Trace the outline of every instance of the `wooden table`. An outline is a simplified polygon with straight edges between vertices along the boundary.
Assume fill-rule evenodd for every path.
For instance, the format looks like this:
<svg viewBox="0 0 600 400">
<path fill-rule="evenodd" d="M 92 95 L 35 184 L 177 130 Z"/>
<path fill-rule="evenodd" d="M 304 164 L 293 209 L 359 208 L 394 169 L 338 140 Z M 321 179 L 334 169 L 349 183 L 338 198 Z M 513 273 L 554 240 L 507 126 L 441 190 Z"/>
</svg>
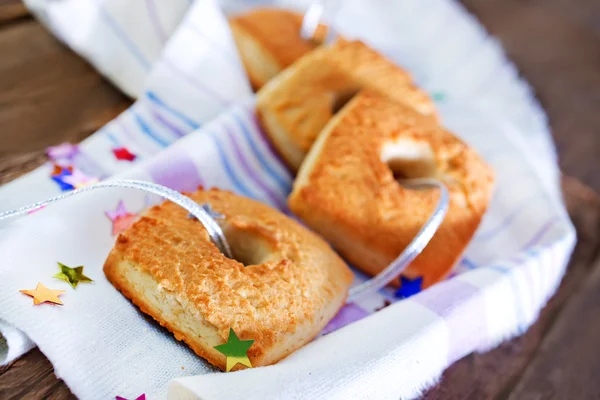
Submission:
<svg viewBox="0 0 600 400">
<path fill-rule="evenodd" d="M 577 228 L 579 241 L 567 274 L 556 294 L 527 333 L 485 354 L 470 355 L 449 368 L 438 385 L 423 396 L 430 399 L 513 398 L 600 399 L 600 393 L 600 220 L 600 176 L 597 172 L 600 163 L 600 2 L 593 0 L 463 0 L 465 4 L 502 43 L 525 77 L 532 85 L 549 115 L 565 174 L 575 178 L 564 178 L 563 188 L 570 214 Z M 127 107 L 131 103 L 82 60 L 60 44 L 32 19 L 18 0 L 0 0 L 0 178 L 0 183 L 8 181 L 43 163 L 45 147 L 67 141 L 78 141 L 92 133 Z M 29 398 L 62 399 L 74 398 L 67 387 L 53 375 L 51 363 L 35 348 L 8 366 L 0 368 L 0 399 L 20 399 Z"/>
</svg>

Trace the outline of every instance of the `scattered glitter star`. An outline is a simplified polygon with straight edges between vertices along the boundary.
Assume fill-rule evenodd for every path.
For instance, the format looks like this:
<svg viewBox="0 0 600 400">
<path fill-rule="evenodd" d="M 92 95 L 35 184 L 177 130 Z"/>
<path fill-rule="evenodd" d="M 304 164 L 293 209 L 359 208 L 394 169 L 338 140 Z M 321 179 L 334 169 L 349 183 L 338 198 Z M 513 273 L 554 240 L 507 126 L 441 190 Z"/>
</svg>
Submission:
<svg viewBox="0 0 600 400">
<path fill-rule="evenodd" d="M 401 298 L 407 298 L 412 296 L 420 292 L 422 287 L 423 277 L 419 277 L 412 280 L 407 278 L 403 276 L 400 276 L 401 284 L 400 288 L 396 291 L 395 296 Z"/>
<path fill-rule="evenodd" d="M 146 400 L 146 398 L 145 394 L 143 394 L 141 395 L 134 400 Z M 116 396 L 116 400 L 127 400 L 129 399 L 120 396 Z"/>
<path fill-rule="evenodd" d="M 130 152 L 127 148 L 123 147 L 118 147 L 120 148 L 115 148 L 112 150 L 114 155 L 117 160 L 133 161 L 136 159 L 136 155 Z"/>
<path fill-rule="evenodd" d="M 64 165 L 64 164 L 59 162 L 55 162 L 53 165 L 53 171 L 51 172 L 51 176 L 55 176 L 68 172 L 69 174 L 72 173 L 73 169 L 72 167 L 68 165 Z"/>
<path fill-rule="evenodd" d="M 62 168 L 56 165 L 55 164 L 54 170 L 50 178 L 57 183 L 62 191 L 69 191 L 75 188 L 74 186 L 67 182 L 65 182 L 65 178 L 70 176 L 73 173 L 67 168 Z"/>
<path fill-rule="evenodd" d="M 214 346 L 215 349 L 226 356 L 226 371 L 228 372 L 238 363 L 250 368 L 253 368 L 247 354 L 247 352 L 255 340 L 240 340 L 233 330 L 234 329 L 230 328 L 228 342 L 225 344 Z"/>
<path fill-rule="evenodd" d="M 93 178 L 88 176 L 79 170 L 75 168 L 72 173 L 62 178 L 62 181 L 68 184 L 77 189 L 99 182 L 97 178 Z"/>
<path fill-rule="evenodd" d="M 41 283 L 38 283 L 37 288 L 30 290 L 20 290 L 20 292 L 25 294 L 28 296 L 33 297 L 34 301 L 34 305 L 37 305 L 46 302 L 63 305 L 62 301 L 57 297 L 66 291 L 62 290 L 53 290 L 48 288 Z"/>
<path fill-rule="evenodd" d="M 50 147 L 47 148 L 46 152 L 49 158 L 53 160 L 71 159 L 77 154 L 79 150 L 77 145 L 74 145 L 70 143 L 64 143 L 59 145 Z"/>
<path fill-rule="evenodd" d="M 73 288 L 77 287 L 78 283 L 83 282 L 93 282 L 93 280 L 83 274 L 83 266 L 79 266 L 74 268 L 71 268 L 59 262 L 57 263 L 61 271 L 52 277 L 60 279 L 70 284 Z"/>
<path fill-rule="evenodd" d="M 137 217 L 137 214 L 130 213 L 126 210 L 124 202 L 120 200 L 115 211 L 106 211 L 105 214 L 112 222 L 112 235 L 115 236 L 123 232 L 129 228 Z"/>
</svg>

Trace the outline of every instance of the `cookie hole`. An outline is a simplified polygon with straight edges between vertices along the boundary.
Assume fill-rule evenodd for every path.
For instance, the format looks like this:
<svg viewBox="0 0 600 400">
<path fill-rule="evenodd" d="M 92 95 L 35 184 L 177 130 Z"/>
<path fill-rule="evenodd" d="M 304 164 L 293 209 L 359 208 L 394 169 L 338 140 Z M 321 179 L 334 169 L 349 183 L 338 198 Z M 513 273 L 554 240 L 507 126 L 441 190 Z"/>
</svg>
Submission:
<svg viewBox="0 0 600 400">
<path fill-rule="evenodd" d="M 252 232 L 229 225 L 222 227 L 232 253 L 232 258 L 246 266 L 259 265 L 272 260 L 274 252 L 267 240 L 258 236 L 256 232 Z"/>
<path fill-rule="evenodd" d="M 332 114 L 336 114 L 339 111 L 357 94 L 359 90 L 354 88 L 352 89 L 348 89 L 337 92 L 334 95 L 331 107 Z"/>
<path fill-rule="evenodd" d="M 436 163 L 435 156 L 430 146 L 425 142 L 421 142 L 410 140 L 399 140 L 394 142 L 388 143 L 383 147 L 381 154 L 382 161 L 386 163 L 390 169 L 395 180 L 400 181 L 409 179 L 424 178 L 430 178 L 437 179 L 439 176 L 438 168 Z"/>
</svg>

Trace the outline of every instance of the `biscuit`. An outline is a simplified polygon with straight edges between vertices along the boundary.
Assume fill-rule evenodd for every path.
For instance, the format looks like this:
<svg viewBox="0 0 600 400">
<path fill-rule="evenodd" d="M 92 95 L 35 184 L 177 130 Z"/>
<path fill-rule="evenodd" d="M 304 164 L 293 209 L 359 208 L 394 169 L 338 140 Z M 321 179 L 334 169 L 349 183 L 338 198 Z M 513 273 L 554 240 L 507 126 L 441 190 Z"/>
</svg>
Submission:
<svg viewBox="0 0 600 400">
<path fill-rule="evenodd" d="M 290 168 L 296 171 L 318 135 L 335 113 L 358 91 L 365 88 L 408 106 L 425 115 L 437 118 L 434 104 L 427 94 L 415 86 L 409 74 L 360 41 L 349 41 L 339 38 L 330 46 L 323 46 L 305 55 L 270 81 L 258 92 L 256 108 L 260 123 L 276 149 Z"/>
<path fill-rule="evenodd" d="M 328 123 L 308 154 L 298 174 L 288 201 L 290 209 L 310 227 L 328 240 L 339 253 L 353 265 L 374 276 L 392 262 L 414 238 L 435 208 L 439 195 L 438 189 L 414 190 L 402 186 L 396 179 L 425 178 L 438 179 L 446 184 L 450 194 L 449 210 L 439 229 L 424 250 L 402 274 L 412 278 L 423 277 L 423 287 L 427 287 L 445 278 L 460 258 L 478 226 L 488 206 L 493 190 L 493 171 L 473 149 L 430 119 L 420 114 L 410 107 L 364 90 L 356 96 Z"/>
<path fill-rule="evenodd" d="M 353 275 L 347 266 L 323 239 L 281 213 L 256 201 L 224 191 L 212 189 L 207 191 L 200 190 L 188 196 L 200 204 L 208 202 L 215 211 L 224 215 L 224 219 L 219 221 L 231 247 L 235 260 L 223 255 L 212 242 L 200 222 L 188 217 L 188 212 L 174 203 L 166 202 L 149 210 L 126 231 L 119 236 L 104 265 L 105 276 L 124 296 L 174 334 L 177 339 L 185 341 L 193 351 L 220 369 L 226 369 L 226 357 L 213 347 L 227 342 L 230 328 L 243 340 L 254 339 L 247 355 L 254 367 L 273 364 L 307 343 L 318 334 L 344 303 Z M 242 368 L 239 363 L 233 370 Z"/>
</svg>

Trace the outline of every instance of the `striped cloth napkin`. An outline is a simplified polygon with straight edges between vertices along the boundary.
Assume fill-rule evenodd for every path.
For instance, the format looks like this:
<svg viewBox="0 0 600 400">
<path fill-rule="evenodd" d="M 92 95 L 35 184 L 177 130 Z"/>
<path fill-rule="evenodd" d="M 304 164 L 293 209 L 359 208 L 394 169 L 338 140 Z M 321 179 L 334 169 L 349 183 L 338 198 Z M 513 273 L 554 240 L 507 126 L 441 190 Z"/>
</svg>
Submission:
<svg viewBox="0 0 600 400">
<path fill-rule="evenodd" d="M 4 226 L 0 247 L 0 330 L 5 338 L 3 362 L 11 361 L 36 343 L 53 364 L 56 373 L 79 398 L 135 398 L 145 392 L 147 398 L 273 399 L 286 398 L 344 399 L 353 398 L 413 398 L 436 380 L 448 365 L 472 351 L 485 351 L 530 326 L 560 280 L 576 239 L 560 195 L 556 156 L 543 112 L 495 41 L 457 3 L 447 0 L 389 2 L 348 0 L 329 4 L 328 19 L 344 36 L 361 38 L 410 71 L 420 85 L 437 100 L 444 125 L 478 150 L 497 172 L 497 188 L 489 211 L 453 277 L 424 291 L 411 281 L 412 292 L 398 295 L 389 287 L 344 307 L 316 340 L 274 366 L 224 374 L 214 372 L 205 362 L 144 317 L 107 282 L 101 267 L 118 231 L 119 217 L 136 213 L 157 199 L 126 190 L 101 191 L 69 199 Z M 76 147 L 63 145 L 49 151 L 54 161 L 0 188 L 3 209 L 10 209 L 68 190 L 92 179 L 131 178 L 153 181 L 178 190 L 192 190 L 198 185 L 225 188 L 284 210 L 292 179 L 270 147 L 256 123 L 252 96 L 223 15 L 268 2 L 198 0 L 161 2 L 152 0 L 25 0 L 35 15 L 56 35 L 136 101 L 127 111 Z M 17 290 L 34 287 L 38 280 L 57 288 L 61 282 L 50 279 L 59 261 L 68 265 L 82 265 L 96 283 L 65 292 L 63 307 L 33 307 Z M 281 0 L 275 5 L 303 9 L 309 2 Z M 356 284 L 368 278 L 356 270 Z"/>
</svg>

